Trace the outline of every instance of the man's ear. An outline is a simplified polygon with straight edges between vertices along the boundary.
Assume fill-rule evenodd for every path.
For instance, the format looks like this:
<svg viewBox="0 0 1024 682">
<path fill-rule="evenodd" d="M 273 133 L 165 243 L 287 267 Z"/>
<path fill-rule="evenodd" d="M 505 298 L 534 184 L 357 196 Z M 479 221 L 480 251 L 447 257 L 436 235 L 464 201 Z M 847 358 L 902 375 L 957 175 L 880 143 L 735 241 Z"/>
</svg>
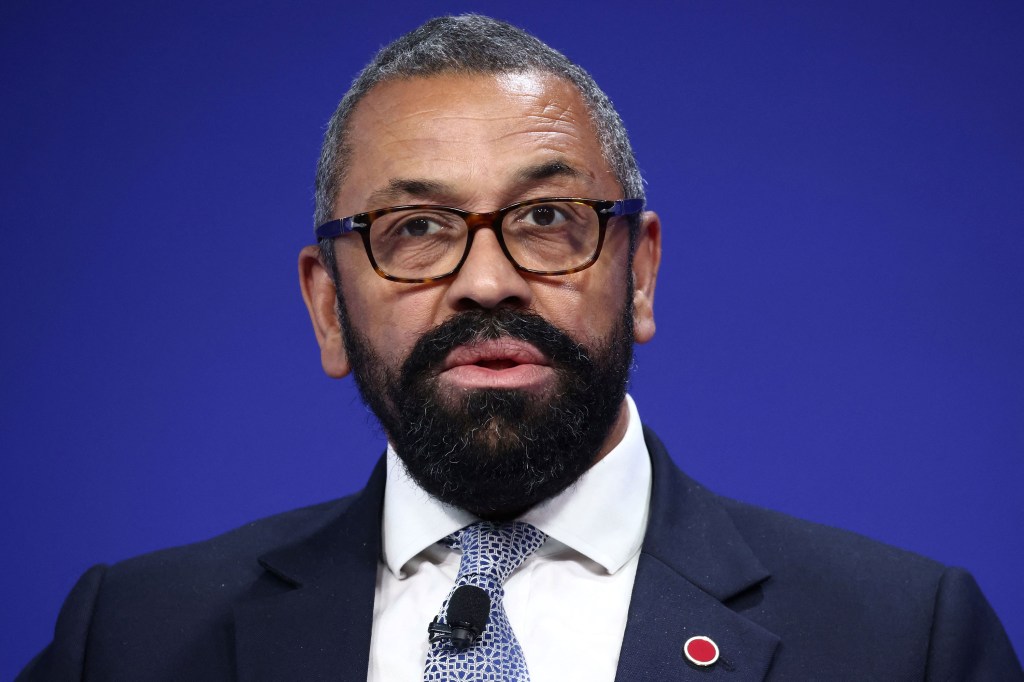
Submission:
<svg viewBox="0 0 1024 682">
<path fill-rule="evenodd" d="M 633 260 L 634 294 L 633 293 L 634 339 L 637 343 L 647 343 L 655 334 L 655 325 L 653 307 L 656 281 L 661 255 L 661 235 L 660 220 L 655 212 L 645 211 L 642 215 Z"/>
<path fill-rule="evenodd" d="M 345 348 L 336 306 L 337 302 L 335 285 L 332 276 L 320 259 L 318 246 L 305 246 L 299 254 L 298 265 L 300 285 L 321 352 L 322 367 L 327 375 L 334 378 L 342 378 L 350 372 L 351 368 Z"/>
</svg>

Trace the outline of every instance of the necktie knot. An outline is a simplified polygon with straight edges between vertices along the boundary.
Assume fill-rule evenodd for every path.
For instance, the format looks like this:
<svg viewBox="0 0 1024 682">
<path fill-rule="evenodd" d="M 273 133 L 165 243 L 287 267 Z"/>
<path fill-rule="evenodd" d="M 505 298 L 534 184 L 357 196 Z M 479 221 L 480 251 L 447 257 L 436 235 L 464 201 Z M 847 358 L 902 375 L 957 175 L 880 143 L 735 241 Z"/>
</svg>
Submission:
<svg viewBox="0 0 1024 682">
<path fill-rule="evenodd" d="M 482 521 L 470 525 L 451 535 L 449 545 L 463 552 L 456 585 L 472 583 L 474 575 L 485 577 L 501 586 L 512 572 L 543 544 L 547 535 L 527 523 L 518 521 L 503 523 Z"/>
</svg>

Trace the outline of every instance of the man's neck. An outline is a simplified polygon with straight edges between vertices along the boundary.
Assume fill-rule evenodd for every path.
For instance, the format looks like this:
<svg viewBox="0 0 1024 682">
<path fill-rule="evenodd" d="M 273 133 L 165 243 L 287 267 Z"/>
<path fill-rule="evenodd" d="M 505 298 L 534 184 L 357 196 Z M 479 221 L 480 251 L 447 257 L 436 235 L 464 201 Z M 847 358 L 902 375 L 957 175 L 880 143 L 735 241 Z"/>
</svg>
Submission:
<svg viewBox="0 0 1024 682">
<path fill-rule="evenodd" d="M 624 397 L 615 420 L 601 448 L 598 452 L 591 466 L 600 461 L 618 445 L 622 440 L 629 424 L 629 410 Z"/>
</svg>

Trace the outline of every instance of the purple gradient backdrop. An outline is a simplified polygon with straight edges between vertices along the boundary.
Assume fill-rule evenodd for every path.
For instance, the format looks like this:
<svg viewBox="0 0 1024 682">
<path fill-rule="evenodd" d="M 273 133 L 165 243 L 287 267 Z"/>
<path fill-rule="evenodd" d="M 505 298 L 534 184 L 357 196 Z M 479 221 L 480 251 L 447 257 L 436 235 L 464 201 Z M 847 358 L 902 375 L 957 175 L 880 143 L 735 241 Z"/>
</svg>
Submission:
<svg viewBox="0 0 1024 682">
<path fill-rule="evenodd" d="M 643 414 L 689 473 L 721 493 L 862 533 L 973 570 L 1020 651 L 1024 648 L 1024 506 L 1024 67 L 1024 5 L 1018 2 L 687 3 L 588 5 L 523 0 L 512 5 L 479 3 L 173 3 L 169 4 L 8 2 L 0 6 L 3 177 L 0 285 L 3 315 L 0 543 L 7 570 L 0 605 L 0 679 L 9 679 L 49 638 L 59 605 L 78 575 L 90 565 L 213 535 L 257 517 L 344 494 L 360 486 L 384 444 L 350 383 L 325 379 L 296 283 L 295 254 L 311 237 L 311 176 L 323 125 L 351 78 L 377 47 L 434 14 L 478 9 L 525 26 L 590 69 L 622 110 L 650 185 L 650 204 L 665 220 L 665 257 L 657 295 L 658 335 L 639 353 L 632 391 Z"/>
</svg>

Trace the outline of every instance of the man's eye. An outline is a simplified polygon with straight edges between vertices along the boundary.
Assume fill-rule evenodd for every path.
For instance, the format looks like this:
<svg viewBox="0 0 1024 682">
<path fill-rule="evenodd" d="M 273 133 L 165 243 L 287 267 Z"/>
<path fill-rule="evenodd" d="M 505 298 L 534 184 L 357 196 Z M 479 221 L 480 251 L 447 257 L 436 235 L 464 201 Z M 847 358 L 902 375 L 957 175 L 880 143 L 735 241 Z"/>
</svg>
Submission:
<svg viewBox="0 0 1024 682">
<path fill-rule="evenodd" d="M 399 227 L 397 233 L 401 236 L 421 237 L 435 234 L 443 230 L 445 226 L 437 221 L 424 216 L 411 218 L 403 222 Z"/>
<path fill-rule="evenodd" d="M 543 205 L 530 208 L 523 217 L 525 222 L 532 225 L 546 227 L 557 226 L 567 221 L 567 217 L 563 211 L 556 207 L 551 205 Z"/>
</svg>

